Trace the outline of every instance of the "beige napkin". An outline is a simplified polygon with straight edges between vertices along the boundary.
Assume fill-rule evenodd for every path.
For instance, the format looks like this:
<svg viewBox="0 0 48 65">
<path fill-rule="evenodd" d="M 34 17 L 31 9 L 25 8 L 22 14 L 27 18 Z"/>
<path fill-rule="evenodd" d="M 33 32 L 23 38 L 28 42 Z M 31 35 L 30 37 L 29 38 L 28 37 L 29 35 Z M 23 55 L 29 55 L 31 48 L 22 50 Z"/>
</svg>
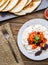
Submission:
<svg viewBox="0 0 48 65">
<path fill-rule="evenodd" d="M 9 24 L 8 22 L 7 24 L 5 24 L 1 26 L 0 27 L 0 56 L 1 60 L 0 58 L 0 64 L 3 65 L 24 65 L 24 64 L 21 58 L 20 53 L 17 46 L 16 41 L 15 41 Z M 9 34 L 9 36 L 10 36 L 8 40 L 9 40 L 11 44 L 13 49 L 14 49 L 15 54 L 17 55 L 17 60 L 18 58 L 19 63 L 16 63 L 12 53 L 8 44 L 8 42 L 5 38 L 2 32 L 3 29 L 6 29 Z"/>
</svg>

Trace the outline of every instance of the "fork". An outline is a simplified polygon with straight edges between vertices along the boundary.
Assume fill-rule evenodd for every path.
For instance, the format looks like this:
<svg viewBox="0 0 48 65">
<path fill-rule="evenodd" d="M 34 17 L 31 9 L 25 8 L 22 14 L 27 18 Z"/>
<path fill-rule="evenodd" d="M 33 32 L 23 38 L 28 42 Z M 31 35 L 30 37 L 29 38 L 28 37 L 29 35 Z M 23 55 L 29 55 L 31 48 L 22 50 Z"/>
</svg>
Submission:
<svg viewBox="0 0 48 65">
<path fill-rule="evenodd" d="M 7 40 L 11 50 L 13 55 L 16 62 L 19 63 L 16 55 L 8 39 L 10 38 L 8 37 L 10 37 L 8 32 L 6 31 L 8 30 L 2 30 L 2 34 L 3 33 L 6 40 Z"/>
</svg>

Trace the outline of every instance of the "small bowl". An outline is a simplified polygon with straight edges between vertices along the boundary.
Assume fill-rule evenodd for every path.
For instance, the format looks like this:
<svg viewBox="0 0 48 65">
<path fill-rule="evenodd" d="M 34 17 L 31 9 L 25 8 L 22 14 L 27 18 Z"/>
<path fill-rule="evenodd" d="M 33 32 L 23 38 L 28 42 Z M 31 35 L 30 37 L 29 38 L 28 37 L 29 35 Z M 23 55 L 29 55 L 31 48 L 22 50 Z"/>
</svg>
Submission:
<svg viewBox="0 0 48 65">
<path fill-rule="evenodd" d="M 44 15 L 47 20 L 48 18 L 48 7 L 45 11 Z"/>
</svg>

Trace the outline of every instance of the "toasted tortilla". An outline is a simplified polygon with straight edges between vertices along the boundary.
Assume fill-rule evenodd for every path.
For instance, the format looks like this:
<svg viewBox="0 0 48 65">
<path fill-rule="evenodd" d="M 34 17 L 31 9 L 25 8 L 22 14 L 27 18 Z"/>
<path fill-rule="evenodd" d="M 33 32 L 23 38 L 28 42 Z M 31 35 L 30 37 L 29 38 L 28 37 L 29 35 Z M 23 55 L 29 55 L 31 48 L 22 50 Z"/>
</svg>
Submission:
<svg viewBox="0 0 48 65">
<path fill-rule="evenodd" d="M 27 4 L 25 5 L 28 6 L 31 2 L 33 0 L 28 0 Z"/>
<path fill-rule="evenodd" d="M 0 7 L 0 11 L 1 11 L 7 6 L 10 1 L 11 0 L 7 0 L 5 4 L 4 5 Z"/>
<path fill-rule="evenodd" d="M 0 8 L 4 3 L 8 0 L 0 0 Z"/>
<path fill-rule="evenodd" d="M 25 6 L 28 0 L 20 0 L 20 2 L 9 12 L 15 13 L 16 12 L 20 12 Z"/>
<path fill-rule="evenodd" d="M 41 2 L 41 0 L 35 0 L 32 2 L 26 7 L 21 11 L 17 13 L 15 13 L 13 14 L 20 15 L 25 15 L 25 14 L 33 12 L 40 4 Z M 33 3 L 33 4 L 32 5 L 32 3 Z"/>
<path fill-rule="evenodd" d="M 3 11 L 8 11 L 15 7 L 16 3 L 17 4 L 19 0 L 10 0 L 10 3 L 8 5 Z"/>
</svg>

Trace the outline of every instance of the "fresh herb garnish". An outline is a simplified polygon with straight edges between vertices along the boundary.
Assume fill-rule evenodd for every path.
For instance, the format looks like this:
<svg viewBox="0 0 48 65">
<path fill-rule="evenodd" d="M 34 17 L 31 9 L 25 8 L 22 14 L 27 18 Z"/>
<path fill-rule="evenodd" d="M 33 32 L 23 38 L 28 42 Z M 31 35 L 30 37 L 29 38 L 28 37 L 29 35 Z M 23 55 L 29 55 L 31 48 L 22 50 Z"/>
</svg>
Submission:
<svg viewBox="0 0 48 65">
<path fill-rule="evenodd" d="M 40 37 L 36 35 L 34 38 L 36 43 L 38 43 L 40 39 Z"/>
</svg>

